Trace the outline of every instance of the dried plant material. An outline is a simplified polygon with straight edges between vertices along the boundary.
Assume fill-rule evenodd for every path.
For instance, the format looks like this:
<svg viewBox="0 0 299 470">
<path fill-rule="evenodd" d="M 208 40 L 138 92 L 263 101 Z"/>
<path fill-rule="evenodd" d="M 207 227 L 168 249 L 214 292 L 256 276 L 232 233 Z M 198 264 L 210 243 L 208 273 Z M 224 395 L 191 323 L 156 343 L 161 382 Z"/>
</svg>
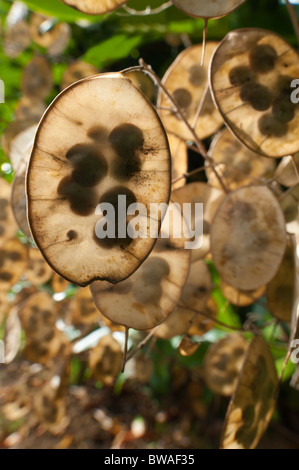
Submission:
<svg viewBox="0 0 299 470">
<path fill-rule="evenodd" d="M 245 147 L 227 128 L 215 136 L 208 154 L 213 160 L 215 167 L 225 186 L 229 190 L 234 190 L 240 187 L 254 183 L 263 179 L 268 179 L 274 177 L 275 165 L 275 161 L 271 159 L 262 156 Z M 219 182 L 211 168 L 207 166 L 206 172 L 209 184 L 213 186 L 221 188 Z"/>
<path fill-rule="evenodd" d="M 179 345 L 178 349 L 181 355 L 185 357 L 188 357 L 193 355 L 198 349 L 200 345 L 197 341 L 197 343 L 193 341 L 190 337 L 186 335 L 186 336 L 183 337 Z"/>
<path fill-rule="evenodd" d="M 143 384 L 147 384 L 150 380 L 154 371 L 153 360 L 152 362 L 151 358 L 143 354 L 139 354 L 134 358 L 133 373 L 134 379 L 136 379 L 139 383 Z"/>
<path fill-rule="evenodd" d="M 28 223 L 27 214 L 27 206 L 25 185 L 25 181 L 26 173 L 25 169 L 21 173 L 17 173 L 12 184 L 11 205 L 16 222 L 18 226 L 27 237 L 30 238 L 31 234 Z"/>
<path fill-rule="evenodd" d="M 200 260 L 191 264 L 189 274 L 181 295 L 178 306 L 174 310 L 159 327 L 155 332 L 155 336 L 164 339 L 170 339 L 180 334 L 188 335 L 195 334 L 200 336 L 212 328 L 214 323 L 212 320 L 215 316 L 212 312 L 209 312 L 209 300 L 212 289 L 212 279 L 208 268 L 204 261 Z M 200 315 L 201 312 L 206 315 Z"/>
<path fill-rule="evenodd" d="M 29 30 L 29 26 L 25 20 L 21 20 L 6 29 L 3 44 L 3 48 L 5 55 L 11 58 L 15 58 L 19 56 L 31 43 L 31 39 Z"/>
<path fill-rule="evenodd" d="M 90 77 L 99 73 L 98 69 L 94 66 L 88 63 L 81 61 L 75 61 L 67 68 L 63 75 L 62 79 L 61 88 L 62 90 L 66 88 L 77 81 L 81 80 L 81 79 Z"/>
<path fill-rule="evenodd" d="M 14 237 L 18 229 L 17 225 L 14 219 L 13 213 L 10 205 L 11 193 L 11 185 L 7 181 L 0 177 L 0 240 L 2 245 L 4 241 Z"/>
<path fill-rule="evenodd" d="M 70 6 L 84 13 L 92 15 L 97 15 L 110 12 L 116 9 L 125 3 L 126 3 L 126 0 L 62 0 L 65 4 Z"/>
<path fill-rule="evenodd" d="M 77 82 L 58 95 L 41 120 L 38 129 L 27 172 L 28 216 L 31 231 L 35 241 L 46 260 L 61 276 L 73 283 L 84 286 L 98 279 L 116 283 L 131 275 L 149 254 L 157 240 L 150 233 L 158 234 L 162 216 L 161 211 L 154 220 L 150 215 L 150 204 L 168 203 L 170 188 L 170 155 L 165 133 L 158 116 L 149 102 L 133 84 L 119 73 L 104 74 Z M 134 218 L 126 213 L 131 203 L 140 203 L 145 206 L 147 214 L 141 215 L 144 237 L 131 238 L 127 232 L 128 224 Z M 105 231 L 106 217 L 98 209 L 98 204 L 111 204 L 116 219 L 109 222 L 115 233 L 101 239 L 96 232 L 98 225 Z M 125 207 L 119 207 L 121 199 Z"/>
<path fill-rule="evenodd" d="M 228 33 L 216 51 L 212 61 L 210 77 L 212 90 L 215 101 L 227 125 L 242 142 L 253 151 L 269 157 L 277 158 L 295 153 L 299 150 L 298 130 L 299 116 L 298 107 L 291 101 L 292 81 L 299 76 L 299 64 L 297 52 L 285 41 L 274 33 L 264 30 L 251 28 L 232 31 Z"/>
<path fill-rule="evenodd" d="M 53 80 L 51 66 L 48 60 L 43 56 L 35 56 L 25 67 L 23 72 L 22 81 L 22 90 L 23 94 L 32 97 L 43 99 L 47 97 L 51 91 L 53 87 Z"/>
<path fill-rule="evenodd" d="M 6 292 L 1 292 L 0 290 L 0 327 L 1 327 L 4 321 L 5 317 L 9 310 L 10 306 L 9 298 L 8 297 Z"/>
<path fill-rule="evenodd" d="M 298 184 L 286 192 L 282 194 L 280 200 L 280 204 L 283 211 L 286 223 L 286 226 L 288 233 L 295 234 L 299 234 L 299 184 Z"/>
<path fill-rule="evenodd" d="M 39 250 L 33 248 L 29 248 L 28 253 L 28 263 L 26 271 L 26 277 L 32 284 L 36 286 L 40 286 L 48 282 L 54 272 L 51 268 L 46 262 L 39 251 Z"/>
<path fill-rule="evenodd" d="M 172 134 L 168 134 L 168 140 L 170 148 L 172 165 L 172 181 L 173 181 L 180 177 L 188 172 L 188 153 L 187 146 L 184 140 L 180 139 Z M 173 191 L 180 188 L 185 185 L 185 178 L 183 178 L 178 181 L 171 186 Z"/>
<path fill-rule="evenodd" d="M 199 64 L 202 53 L 202 45 L 195 45 L 184 50 L 176 59 L 164 75 L 162 82 L 168 91 L 175 99 L 179 107 L 183 112 L 190 125 L 193 126 L 199 138 L 203 139 L 215 133 L 223 123 L 223 121 L 212 100 L 208 87 L 208 68 L 212 55 L 218 44 L 215 42 L 207 42 L 203 67 Z M 158 97 L 158 107 L 162 108 L 159 112 L 163 123 L 168 133 L 172 133 L 180 137 L 185 140 L 193 140 L 193 136 L 184 122 L 178 118 L 173 109 L 166 109 L 172 106 L 166 95 L 159 88 Z M 199 105 L 202 109 L 197 117 Z"/>
<path fill-rule="evenodd" d="M 101 381 L 104 385 L 109 386 L 113 385 L 114 381 L 121 371 L 122 363 L 122 353 L 120 345 L 113 337 L 112 335 L 107 335 L 102 337 L 96 347 L 91 350 L 90 349 L 88 363 L 90 368 L 92 372 L 92 375 L 95 380 Z"/>
<path fill-rule="evenodd" d="M 299 153 L 295 153 L 294 157 L 290 156 L 284 157 L 278 166 L 275 175 L 277 182 L 286 187 L 290 187 L 294 186 L 299 183 Z"/>
<path fill-rule="evenodd" d="M 263 286 L 258 289 L 254 290 L 243 290 L 237 289 L 231 286 L 223 281 L 221 281 L 221 289 L 224 295 L 228 301 L 232 304 L 237 306 L 242 307 L 248 306 L 256 302 L 260 297 L 264 295 L 266 288 L 267 287 Z"/>
<path fill-rule="evenodd" d="M 10 311 L 5 323 L 4 334 L 4 348 L 5 352 L 4 359 L 4 363 L 7 364 L 11 363 L 15 358 L 20 348 L 21 340 L 21 326 L 20 322 L 16 308 L 15 308 Z"/>
<path fill-rule="evenodd" d="M 25 129 L 17 134 L 13 139 L 10 144 L 9 156 L 13 170 L 19 173 L 26 170 L 32 148 L 33 146 L 34 138 L 37 128 L 37 123 Z"/>
<path fill-rule="evenodd" d="M 94 303 L 93 298 L 88 288 L 80 288 L 77 292 L 73 298 L 70 310 L 71 320 L 73 325 L 84 324 L 88 325 L 92 324 L 99 323 L 100 314 L 97 308 Z"/>
<path fill-rule="evenodd" d="M 41 99 L 37 97 L 29 96 L 23 96 L 19 101 L 15 110 L 15 117 L 16 121 L 20 121 L 25 120 L 34 121 L 38 122 L 40 119 L 46 108 L 45 102 Z"/>
<path fill-rule="evenodd" d="M 192 203 L 191 220 L 191 230 L 194 231 L 197 218 L 196 217 L 195 205 L 199 203 L 203 203 L 203 231 L 202 244 L 200 248 L 194 249 L 192 250 L 191 255 L 192 261 L 204 258 L 210 252 L 210 229 L 213 218 L 221 201 L 225 195 L 220 189 L 211 187 L 204 183 L 194 182 L 196 183 L 191 183 L 177 190 L 172 193 L 172 200 L 177 203 L 179 203 L 182 208 L 184 203 Z"/>
<path fill-rule="evenodd" d="M 2 135 L 1 139 L 1 143 L 4 153 L 9 156 L 12 143 L 17 135 L 28 129 L 33 126 L 37 126 L 37 121 L 35 118 L 34 120 L 24 119 L 25 120 L 11 122 L 6 128 Z M 18 150 L 24 155 L 24 148 L 20 148 L 18 145 Z"/>
<path fill-rule="evenodd" d="M 37 13 L 33 13 L 30 19 L 30 33 L 33 41 L 40 46 L 46 48 L 49 54 L 53 56 L 59 55 L 64 52 L 65 48 L 66 48 L 71 36 L 71 30 L 69 25 L 65 23 L 55 23 L 55 20 L 43 15 Z"/>
<path fill-rule="evenodd" d="M 216 394 L 227 396 L 231 396 L 235 389 L 238 377 L 244 361 L 246 352 L 248 348 L 248 343 L 242 335 L 237 333 L 233 333 L 221 339 L 216 343 L 210 345 L 204 359 L 204 378 L 208 387 Z"/>
<path fill-rule="evenodd" d="M 137 88 L 152 102 L 154 102 L 156 97 L 156 88 L 155 84 L 149 74 L 142 72 L 144 71 L 133 70 L 127 69 L 122 72 L 125 77 L 130 79 Z"/>
<path fill-rule="evenodd" d="M 136 272 L 127 279 L 115 285 L 104 282 L 94 282 L 90 287 L 95 303 L 103 315 L 107 316 L 113 322 L 138 330 L 145 330 L 153 328 L 165 320 L 169 314 L 173 310 L 180 298 L 190 267 L 190 252 L 184 248 L 184 238 L 176 239 L 170 230 L 168 238 L 159 238 L 152 252 Z M 182 223 L 185 223 L 179 211 L 174 216 L 175 224 L 169 223 L 171 229 L 180 218 Z M 168 215 L 166 214 L 161 231 L 161 235 L 167 230 Z"/>
<path fill-rule="evenodd" d="M 267 286 L 266 295 L 268 309 L 271 315 L 280 320 L 287 322 L 291 321 L 293 305 L 295 298 L 295 280 L 296 276 L 295 263 L 295 247 L 293 241 L 289 240 L 285 253 L 280 266 L 276 274 Z"/>
<path fill-rule="evenodd" d="M 284 217 L 278 202 L 272 192 L 266 186 L 251 186 L 237 189 L 226 196 L 215 215 L 211 229 L 211 250 L 214 263 L 224 281 L 237 289 L 246 290 L 255 290 L 267 284 L 275 275 L 282 260 L 286 245 L 286 234 Z"/>
<path fill-rule="evenodd" d="M 201 336 L 210 330 L 214 327 L 218 312 L 218 307 L 216 302 L 211 296 L 206 304 L 204 309 L 194 314 L 189 324 L 188 334 L 191 335 Z"/>
<path fill-rule="evenodd" d="M 3 292 L 8 290 L 17 282 L 24 271 L 26 266 L 26 261 L 27 255 L 25 246 L 16 238 L 8 240 L 0 246 L 0 290 Z"/>
<path fill-rule="evenodd" d="M 276 369 L 273 357 L 267 344 L 262 337 L 255 337 L 251 342 L 248 349 L 242 369 L 240 373 L 236 388 L 228 409 L 222 433 L 221 442 L 221 448 L 226 449 L 254 449 L 257 445 L 268 425 L 270 421 L 275 408 L 275 401 L 273 397 L 277 381 Z"/>
<path fill-rule="evenodd" d="M 54 272 L 51 282 L 52 290 L 53 288 L 54 293 L 59 293 L 64 292 L 69 285 L 69 282 L 65 279 Z"/>
<path fill-rule="evenodd" d="M 202 0 L 172 0 L 173 4 L 178 8 L 187 14 L 194 17 L 207 18 L 219 18 L 229 14 L 243 4 L 247 0 L 214 0 L 210 1 Z"/>
</svg>

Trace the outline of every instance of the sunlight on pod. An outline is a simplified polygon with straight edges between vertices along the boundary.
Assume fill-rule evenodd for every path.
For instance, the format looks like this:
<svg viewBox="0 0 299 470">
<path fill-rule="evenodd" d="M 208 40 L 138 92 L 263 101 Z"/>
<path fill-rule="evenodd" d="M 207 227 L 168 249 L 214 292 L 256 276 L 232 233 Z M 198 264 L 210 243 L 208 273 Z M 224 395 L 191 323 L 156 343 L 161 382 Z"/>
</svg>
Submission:
<svg viewBox="0 0 299 470">
<path fill-rule="evenodd" d="M 225 186 L 229 190 L 234 190 L 242 186 L 259 182 L 263 179 L 265 180 L 273 177 L 275 169 L 275 161 L 271 159 L 262 156 L 245 147 L 227 128 L 215 136 L 209 150 L 209 155 L 213 160 L 215 166 Z M 207 164 L 206 173 L 209 184 L 220 188 L 219 182 L 211 168 Z"/>
<path fill-rule="evenodd" d="M 227 125 L 242 143 L 253 151 L 269 157 L 277 158 L 295 153 L 299 150 L 299 116 L 298 107 L 291 99 L 293 80 L 299 78 L 299 65 L 298 54 L 286 41 L 270 31 L 252 28 L 234 30 L 227 34 L 215 52 L 211 65 L 210 74 L 210 80 L 213 97 Z"/>
<path fill-rule="evenodd" d="M 211 97 L 208 85 L 208 70 L 210 61 L 213 53 L 219 43 L 213 42 L 207 42 L 206 47 L 205 56 L 203 66 L 199 65 L 202 52 L 202 44 L 192 46 L 181 52 L 166 72 L 163 78 L 162 82 L 168 91 L 175 99 L 178 106 L 185 116 L 190 125 L 193 126 L 197 134 L 200 139 L 207 138 L 218 130 L 223 123 L 221 116 L 215 107 Z M 162 89 L 159 89 L 157 103 L 160 116 L 165 127 L 168 133 L 172 133 L 185 140 L 193 140 L 193 136 L 190 132 L 185 123 L 176 115 L 168 98 L 164 93 Z"/>
<path fill-rule="evenodd" d="M 210 309 L 209 301 L 212 289 L 212 280 L 210 272 L 205 262 L 199 259 L 198 261 L 191 263 L 189 274 L 186 282 L 183 288 L 181 297 L 176 308 L 174 310 L 159 327 L 155 332 L 155 336 L 164 339 L 170 339 L 178 335 L 196 334 L 200 336 L 213 327 L 215 315 Z M 201 315 L 201 311 L 205 315 Z M 210 319 L 206 315 L 211 317 Z"/>
<path fill-rule="evenodd" d="M 189 357 L 196 353 L 200 345 L 200 343 L 194 341 L 187 335 L 183 337 L 178 347 L 179 352 L 182 356 L 187 357 Z"/>
<path fill-rule="evenodd" d="M 267 303 L 268 309 L 271 315 L 280 320 L 287 322 L 291 321 L 293 307 L 295 299 L 295 279 L 296 275 L 295 266 L 295 245 L 294 241 L 290 239 L 288 242 L 284 256 L 276 274 L 267 286 L 266 293 Z"/>
<path fill-rule="evenodd" d="M 273 356 L 268 346 L 263 337 L 259 336 L 253 338 L 248 348 L 244 363 L 237 382 L 236 388 L 228 409 L 222 432 L 220 448 L 225 449 L 254 449 L 267 428 L 273 414 L 275 407 L 275 401 L 273 397 L 277 380 L 277 376 Z"/>
<path fill-rule="evenodd" d="M 126 0 L 62 0 L 65 4 L 74 8 L 84 13 L 92 15 L 97 15 L 110 12 L 116 9 L 125 3 L 126 3 Z"/>
<path fill-rule="evenodd" d="M 224 281 L 237 289 L 246 290 L 253 290 L 258 289 L 266 284 L 274 277 L 282 260 L 286 245 L 286 233 L 284 216 L 277 200 L 271 191 L 265 186 L 248 186 L 236 190 L 228 194 L 219 206 L 214 218 L 211 229 L 211 252 L 214 263 Z"/>
<path fill-rule="evenodd" d="M 172 0 L 173 4 L 178 8 L 187 14 L 194 17 L 207 18 L 219 18 L 229 14 L 243 4 L 247 0 L 213 0 L 209 1 L 203 0 Z"/>
<path fill-rule="evenodd" d="M 116 283 L 130 276 L 144 260 L 155 245 L 156 239 L 149 234 L 149 227 L 158 233 L 161 223 L 161 212 L 154 221 L 150 216 L 149 204 L 168 203 L 170 190 L 170 155 L 167 139 L 159 117 L 147 99 L 129 80 L 119 73 L 107 73 L 79 81 L 60 93 L 47 110 L 39 124 L 27 174 L 28 213 L 30 228 L 35 241 L 48 263 L 61 275 L 74 284 L 84 286 L 98 279 Z M 126 233 L 128 223 L 127 209 L 131 203 L 141 203 L 148 210 L 144 219 L 147 229 L 147 238 L 131 238 L 127 232 L 124 237 L 119 222 L 119 217 L 124 219 Z M 96 210 L 100 203 L 109 203 L 115 211 L 115 237 L 99 238 L 96 233 L 96 227 L 102 218 Z M 123 214 L 118 205 L 119 196 L 126 196 L 126 205 Z"/>
<path fill-rule="evenodd" d="M 93 378 L 103 383 L 104 385 L 109 386 L 113 385 L 114 381 L 121 371 L 122 363 L 122 353 L 120 344 L 114 339 L 112 335 L 106 335 L 101 338 L 98 343 L 97 346 L 89 351 L 89 355 L 88 362 Z"/>
<path fill-rule="evenodd" d="M 221 339 L 215 343 L 210 345 L 204 359 L 204 378 L 207 385 L 214 393 L 226 396 L 231 396 L 235 389 L 239 373 L 244 363 L 245 355 L 249 345 L 248 343 L 242 335 L 238 333 L 233 333 Z"/>
<path fill-rule="evenodd" d="M 130 79 L 135 86 L 152 102 L 156 102 L 156 92 L 157 94 L 156 86 L 150 75 L 146 73 L 141 70 L 133 70 L 127 69 L 122 72 L 125 77 Z"/>
<path fill-rule="evenodd" d="M 284 157 L 278 166 L 275 175 L 277 182 L 284 186 L 289 187 L 294 186 L 299 183 L 299 153 L 297 153 L 293 156 L 295 157 L 289 156 Z"/>
<path fill-rule="evenodd" d="M 223 191 L 217 188 L 212 187 L 205 183 L 197 182 L 193 182 L 172 192 L 172 200 L 177 203 L 179 203 L 182 208 L 184 203 L 192 203 L 191 220 L 191 226 L 192 232 L 196 227 L 198 222 L 195 207 L 197 203 L 203 203 L 203 235 L 202 246 L 199 248 L 191 250 L 191 255 L 192 261 L 204 258 L 210 252 L 210 230 L 212 221 L 220 203 L 225 195 Z"/>
<path fill-rule="evenodd" d="M 255 290 L 243 290 L 237 289 L 231 286 L 222 280 L 220 286 L 223 293 L 226 299 L 232 304 L 241 307 L 249 306 L 250 305 L 257 301 L 260 297 L 264 295 L 266 289 L 265 285 Z"/>
</svg>

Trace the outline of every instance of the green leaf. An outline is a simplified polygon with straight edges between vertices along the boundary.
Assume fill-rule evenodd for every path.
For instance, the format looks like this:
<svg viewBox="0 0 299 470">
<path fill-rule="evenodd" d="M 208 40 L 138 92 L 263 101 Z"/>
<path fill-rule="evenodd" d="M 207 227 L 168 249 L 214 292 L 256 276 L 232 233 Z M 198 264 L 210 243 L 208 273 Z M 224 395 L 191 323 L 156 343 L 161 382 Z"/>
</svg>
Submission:
<svg viewBox="0 0 299 470">
<path fill-rule="evenodd" d="M 134 49 L 140 45 L 142 41 L 142 36 L 127 37 L 125 34 L 120 34 L 106 40 L 95 46 L 89 49 L 85 55 L 82 58 L 83 61 L 90 63 L 99 68 L 103 68 L 116 61 L 127 57 L 131 52 Z"/>
<path fill-rule="evenodd" d="M 87 15 L 77 10 L 66 5 L 59 0 L 23 0 L 30 10 L 44 14 L 50 16 L 55 17 L 59 20 L 72 23 L 81 20 L 87 20 L 92 23 L 101 22 L 107 15 Z"/>
</svg>

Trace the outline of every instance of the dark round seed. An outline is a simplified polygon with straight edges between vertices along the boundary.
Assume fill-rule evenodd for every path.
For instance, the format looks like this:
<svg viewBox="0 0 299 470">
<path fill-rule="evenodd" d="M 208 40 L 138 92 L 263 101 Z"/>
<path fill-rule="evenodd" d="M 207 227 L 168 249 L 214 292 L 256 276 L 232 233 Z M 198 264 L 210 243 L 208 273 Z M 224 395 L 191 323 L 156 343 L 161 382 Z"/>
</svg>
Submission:
<svg viewBox="0 0 299 470">
<path fill-rule="evenodd" d="M 252 72 L 249 67 L 245 66 L 238 66 L 233 68 L 232 68 L 229 73 L 229 79 L 231 84 L 235 86 L 240 86 L 250 82 L 253 80 L 253 76 Z"/>
<path fill-rule="evenodd" d="M 277 56 L 277 52 L 272 46 L 264 44 L 259 45 L 255 45 L 250 51 L 249 56 L 250 64 L 254 72 L 263 73 L 267 73 L 271 71 L 275 67 L 275 63 Z"/>
<path fill-rule="evenodd" d="M 268 88 L 255 82 L 251 82 L 242 86 L 240 93 L 241 99 L 245 102 L 249 102 L 254 109 L 258 111 L 264 111 L 270 108 L 272 101 L 272 95 Z"/>
<path fill-rule="evenodd" d="M 120 158 L 130 159 L 133 155 L 134 156 L 136 151 L 141 149 L 144 143 L 144 139 L 143 132 L 136 126 L 132 124 L 122 124 L 114 129 L 109 136 L 109 140 L 112 146 Z"/>
<path fill-rule="evenodd" d="M 284 136 L 287 132 L 287 124 L 282 122 L 279 122 L 273 114 L 267 114 L 263 116 L 259 119 L 259 121 L 258 126 L 261 133 L 269 137 L 271 136 L 276 137 L 280 137 Z"/>
<path fill-rule="evenodd" d="M 191 105 L 192 101 L 192 97 L 190 93 L 187 89 L 183 88 L 178 88 L 173 92 L 173 96 L 175 99 L 179 107 L 183 109 L 186 109 Z"/>
</svg>

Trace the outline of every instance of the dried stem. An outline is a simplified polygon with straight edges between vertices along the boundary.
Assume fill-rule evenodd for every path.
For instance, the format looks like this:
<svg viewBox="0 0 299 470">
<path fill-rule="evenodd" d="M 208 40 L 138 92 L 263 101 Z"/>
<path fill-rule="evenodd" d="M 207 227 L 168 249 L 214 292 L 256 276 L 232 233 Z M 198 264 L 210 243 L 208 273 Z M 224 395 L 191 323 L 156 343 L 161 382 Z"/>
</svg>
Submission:
<svg viewBox="0 0 299 470">
<path fill-rule="evenodd" d="M 125 327 L 125 342 L 124 347 L 123 362 L 121 372 L 124 372 L 126 363 L 127 361 L 127 354 L 128 346 L 129 328 L 127 327 Z"/>
<path fill-rule="evenodd" d="M 147 336 L 141 341 L 138 344 L 135 349 L 128 354 L 127 361 L 129 360 L 141 349 L 149 342 L 155 333 L 158 327 L 158 326 L 154 328 L 153 328 Z"/>
<path fill-rule="evenodd" d="M 152 67 L 145 63 L 143 59 L 140 59 L 139 62 L 142 68 L 150 74 L 151 74 L 154 80 L 172 104 L 174 108 L 176 113 L 179 117 L 184 123 L 190 132 L 198 149 L 205 160 L 206 160 L 213 165 L 213 160 L 208 154 L 203 144 L 181 110 L 174 97 L 170 94 L 154 71 L 153 71 Z M 216 169 L 212 165 L 212 169 L 224 192 L 229 193 Z"/>
<path fill-rule="evenodd" d="M 295 9 L 293 5 L 291 4 L 289 0 L 286 0 L 286 4 L 291 21 L 298 41 L 299 43 L 299 24 Z"/>
</svg>

